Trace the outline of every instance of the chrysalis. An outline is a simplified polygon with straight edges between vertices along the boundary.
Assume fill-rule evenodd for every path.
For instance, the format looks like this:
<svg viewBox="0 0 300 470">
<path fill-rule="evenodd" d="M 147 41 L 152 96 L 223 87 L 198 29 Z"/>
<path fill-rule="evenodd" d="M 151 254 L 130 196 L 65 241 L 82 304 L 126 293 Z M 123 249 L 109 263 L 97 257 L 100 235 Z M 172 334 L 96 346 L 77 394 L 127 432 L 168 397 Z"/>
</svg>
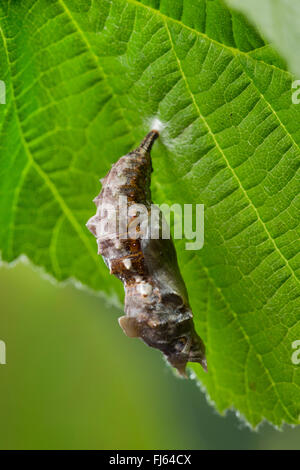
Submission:
<svg viewBox="0 0 300 470">
<path fill-rule="evenodd" d="M 145 138 L 137 149 L 120 158 L 102 181 L 102 191 L 94 201 L 97 207 L 97 214 L 88 221 L 87 226 L 97 239 L 98 249 L 110 271 L 123 282 L 125 290 L 125 315 L 119 319 L 120 326 L 129 337 L 139 337 L 149 346 L 161 350 L 171 365 L 176 368 L 181 375 L 186 376 L 185 370 L 187 362 L 199 362 L 206 371 L 207 369 L 204 344 L 196 332 L 185 285 L 179 270 L 176 254 L 172 239 L 162 238 L 160 229 L 158 237 L 153 237 L 151 224 L 144 226 L 142 218 L 137 225 L 137 211 L 131 210 L 137 207 L 145 208 L 144 222 L 151 220 L 151 210 L 152 204 L 150 187 L 152 167 L 150 151 L 159 133 L 153 130 Z M 127 220 L 119 200 L 126 200 Z M 133 235 L 132 227 L 135 227 L 137 236 Z"/>
</svg>

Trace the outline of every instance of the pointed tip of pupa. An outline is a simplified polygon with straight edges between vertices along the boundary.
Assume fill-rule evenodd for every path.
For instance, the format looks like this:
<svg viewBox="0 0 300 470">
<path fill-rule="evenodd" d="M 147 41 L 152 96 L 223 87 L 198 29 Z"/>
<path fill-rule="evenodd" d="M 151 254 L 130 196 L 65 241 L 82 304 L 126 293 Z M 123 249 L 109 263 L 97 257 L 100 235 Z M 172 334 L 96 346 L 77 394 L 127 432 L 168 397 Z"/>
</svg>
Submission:
<svg viewBox="0 0 300 470">
<path fill-rule="evenodd" d="M 204 357 L 200 362 L 201 365 L 203 369 L 206 373 L 208 372 L 207 361 L 206 357 Z"/>
<path fill-rule="evenodd" d="M 205 355 L 200 356 L 202 357 L 196 358 L 189 358 L 190 362 L 197 363 L 199 363 L 203 369 L 206 373 L 208 372 L 207 361 Z"/>
<path fill-rule="evenodd" d="M 99 204 L 100 198 L 100 194 L 94 198 L 93 201 L 93 203 L 96 205 L 97 209 Z"/>
<path fill-rule="evenodd" d="M 86 226 L 87 228 L 96 238 L 97 234 L 97 215 L 92 217 L 87 221 Z"/>
<path fill-rule="evenodd" d="M 188 379 L 188 376 L 186 370 L 186 362 L 185 364 L 181 364 L 177 365 L 174 366 L 177 371 L 177 374 L 181 377 L 187 379 Z"/>
</svg>

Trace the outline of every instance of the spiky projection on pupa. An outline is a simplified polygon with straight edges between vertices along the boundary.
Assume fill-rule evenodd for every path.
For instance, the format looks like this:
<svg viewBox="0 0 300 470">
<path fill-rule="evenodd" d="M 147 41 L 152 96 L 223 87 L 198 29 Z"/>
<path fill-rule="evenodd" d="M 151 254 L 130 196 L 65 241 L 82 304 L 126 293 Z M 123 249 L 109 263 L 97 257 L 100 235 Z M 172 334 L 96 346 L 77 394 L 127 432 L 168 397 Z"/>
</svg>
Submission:
<svg viewBox="0 0 300 470">
<path fill-rule="evenodd" d="M 206 371 L 205 346 L 195 330 L 192 312 L 189 305 L 186 288 L 179 270 L 176 254 L 172 239 L 163 239 L 160 233 L 159 239 L 152 239 L 150 230 L 149 235 L 131 238 L 130 228 L 136 220 L 136 215 L 129 216 L 124 231 L 110 229 L 112 214 L 115 218 L 113 226 L 118 228 L 123 216 L 120 212 L 120 196 L 126 198 L 128 209 L 135 204 L 142 204 L 150 216 L 152 203 L 150 187 L 152 167 L 150 151 L 154 142 L 159 135 L 157 131 L 151 131 L 145 138 L 137 149 L 120 158 L 102 181 L 102 191 L 94 201 L 97 207 L 97 214 L 88 221 L 87 226 L 97 239 L 98 249 L 110 271 L 123 282 L 125 290 L 125 315 L 119 319 L 120 326 L 129 337 L 139 337 L 148 345 L 161 351 L 172 366 L 176 368 L 181 375 L 186 376 L 185 370 L 187 362 L 199 362 Z"/>
</svg>

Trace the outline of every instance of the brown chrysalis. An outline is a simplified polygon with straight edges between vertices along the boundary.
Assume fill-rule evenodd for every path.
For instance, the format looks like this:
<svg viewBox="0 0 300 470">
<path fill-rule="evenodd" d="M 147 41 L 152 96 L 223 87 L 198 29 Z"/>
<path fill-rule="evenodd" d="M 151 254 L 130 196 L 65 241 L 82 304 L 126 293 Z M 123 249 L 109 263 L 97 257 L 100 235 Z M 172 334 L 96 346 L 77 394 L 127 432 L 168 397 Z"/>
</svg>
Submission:
<svg viewBox="0 0 300 470">
<path fill-rule="evenodd" d="M 177 369 L 181 375 L 186 376 L 185 370 L 187 362 L 199 362 L 206 371 L 207 369 L 204 344 L 195 330 L 192 314 L 185 285 L 179 270 L 176 254 L 172 239 L 164 239 L 159 231 L 159 237 L 152 237 L 149 228 L 144 229 L 142 223 L 137 224 L 137 210 L 129 212 L 135 206 L 146 208 L 144 219 L 150 220 L 152 203 L 150 187 L 152 167 L 150 151 L 159 133 L 153 130 L 145 138 L 137 149 L 120 158 L 102 181 L 102 191 L 94 201 L 97 207 L 97 214 L 88 221 L 87 226 L 97 239 L 98 249 L 110 271 L 123 282 L 125 290 L 125 315 L 119 319 L 120 326 L 129 337 L 140 337 L 147 345 L 161 350 L 171 365 Z M 120 198 L 126 201 L 129 217 L 126 219 L 120 204 Z M 133 226 L 137 236 L 133 236 Z"/>
</svg>

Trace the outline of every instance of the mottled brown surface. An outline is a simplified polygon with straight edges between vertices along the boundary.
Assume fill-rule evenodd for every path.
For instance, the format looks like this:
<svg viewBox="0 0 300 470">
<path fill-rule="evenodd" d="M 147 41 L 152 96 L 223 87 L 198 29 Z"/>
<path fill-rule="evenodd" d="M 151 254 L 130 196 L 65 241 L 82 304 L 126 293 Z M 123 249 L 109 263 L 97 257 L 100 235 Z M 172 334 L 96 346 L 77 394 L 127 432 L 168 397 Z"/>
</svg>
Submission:
<svg viewBox="0 0 300 470">
<path fill-rule="evenodd" d="M 145 238 L 129 239 L 124 239 L 128 234 L 129 227 L 135 222 L 135 216 L 128 219 L 127 229 L 122 233 L 103 233 L 100 228 L 100 222 L 106 224 L 109 220 L 109 214 L 103 209 L 105 204 L 109 204 L 116 209 L 117 221 L 123 216 L 118 211 L 119 196 L 127 196 L 129 207 L 136 203 L 145 205 L 150 213 L 152 201 L 150 188 L 152 167 L 150 152 L 152 146 L 159 134 L 155 131 L 151 131 L 137 149 L 122 157 L 112 167 L 110 171 L 102 181 L 102 190 L 98 197 L 94 200 L 97 207 L 97 214 L 91 218 L 87 225 L 90 231 L 96 236 L 98 244 L 98 253 L 102 255 L 111 272 L 124 283 L 125 291 L 125 316 L 120 319 L 120 325 L 129 337 L 140 337 L 147 345 L 161 350 L 171 364 L 179 370 L 180 374 L 185 375 L 185 368 L 188 361 L 199 362 L 206 371 L 205 347 L 194 329 L 193 316 L 189 305 L 187 292 L 179 269 L 173 241 L 164 239 L 152 240 L 149 235 Z"/>
</svg>

